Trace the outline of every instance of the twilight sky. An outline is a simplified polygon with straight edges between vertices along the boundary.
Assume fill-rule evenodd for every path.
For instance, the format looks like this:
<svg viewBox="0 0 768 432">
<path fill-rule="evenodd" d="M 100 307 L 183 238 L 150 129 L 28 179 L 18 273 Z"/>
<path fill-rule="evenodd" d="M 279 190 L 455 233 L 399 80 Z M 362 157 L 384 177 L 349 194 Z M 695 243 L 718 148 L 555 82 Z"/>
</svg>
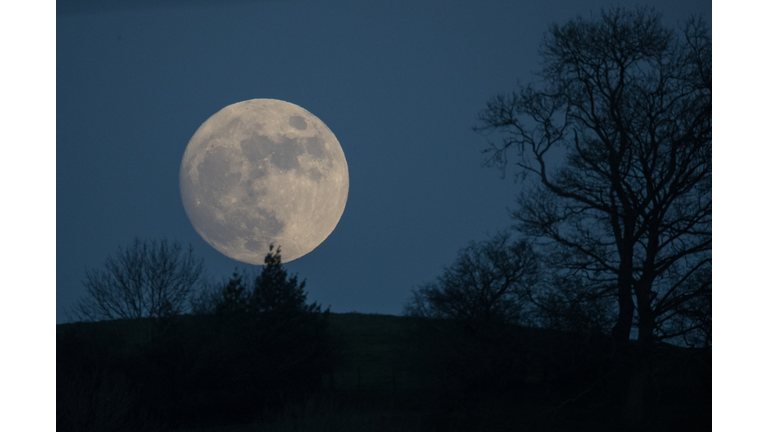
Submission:
<svg viewBox="0 0 768 432">
<path fill-rule="evenodd" d="M 635 1 L 378 1 L 263 1 L 217 2 L 215 6 L 202 6 L 203 1 L 117 2 L 107 7 L 98 2 L 60 2 L 56 20 L 56 323 L 65 322 L 64 310 L 84 294 L 85 269 L 102 269 L 105 258 L 137 236 L 146 239 L 170 238 L 193 246 L 196 256 L 204 258 L 207 276 L 217 282 L 248 265 L 229 259 L 212 248 L 195 232 L 183 209 L 179 189 L 179 168 L 186 145 L 201 123 L 225 106 L 253 98 L 281 99 L 301 106 L 320 118 L 336 135 L 348 160 L 350 184 L 347 206 L 334 232 L 314 251 L 285 266 L 307 282 L 308 299 L 331 307 L 331 311 L 400 314 L 412 288 L 434 279 L 470 240 L 481 240 L 511 224 L 507 209 L 512 207 L 519 187 L 510 176 L 503 180 L 498 169 L 482 167 L 485 138 L 470 130 L 488 98 L 530 81 L 538 67 L 538 45 L 548 26 L 616 3 L 634 8 Z M 640 1 L 662 12 L 667 25 L 673 25 L 699 13 L 711 27 L 711 1 Z"/>
</svg>

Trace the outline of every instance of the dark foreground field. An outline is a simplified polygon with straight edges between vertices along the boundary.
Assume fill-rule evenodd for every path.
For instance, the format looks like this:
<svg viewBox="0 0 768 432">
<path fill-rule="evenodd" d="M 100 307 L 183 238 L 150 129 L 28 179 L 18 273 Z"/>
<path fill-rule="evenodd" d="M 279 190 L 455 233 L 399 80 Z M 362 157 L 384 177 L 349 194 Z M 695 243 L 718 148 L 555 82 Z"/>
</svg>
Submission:
<svg viewBox="0 0 768 432">
<path fill-rule="evenodd" d="M 631 428 L 621 423 L 622 382 L 616 364 L 620 361 L 607 338 L 519 328 L 488 338 L 464 335 L 403 317 L 350 313 L 328 315 L 329 330 L 333 347 L 330 367 L 320 370 L 316 384 L 298 391 L 278 390 L 268 394 L 269 401 L 229 386 L 211 384 L 206 378 L 230 367 L 225 361 L 210 369 L 215 352 L 202 346 L 215 340 L 192 336 L 207 325 L 205 318 L 186 316 L 173 330 L 187 336 L 171 338 L 162 348 L 149 349 L 135 323 L 110 322 L 57 325 L 57 420 L 60 430 L 96 431 L 171 430 L 179 432 L 318 431 L 606 431 L 635 430 L 662 431 L 711 430 L 711 350 L 691 350 L 661 344 L 654 351 L 654 373 L 649 379 L 648 420 Z"/>
</svg>

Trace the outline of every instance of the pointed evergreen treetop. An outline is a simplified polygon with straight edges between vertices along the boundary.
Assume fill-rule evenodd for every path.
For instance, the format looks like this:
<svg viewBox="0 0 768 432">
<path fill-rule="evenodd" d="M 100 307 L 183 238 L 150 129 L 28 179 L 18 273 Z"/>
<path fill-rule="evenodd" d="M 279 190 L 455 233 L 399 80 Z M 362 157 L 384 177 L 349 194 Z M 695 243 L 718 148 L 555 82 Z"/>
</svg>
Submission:
<svg viewBox="0 0 768 432">
<path fill-rule="evenodd" d="M 270 245 L 269 252 L 265 258 L 265 267 L 256 279 L 253 294 L 251 300 L 251 307 L 254 313 L 276 313 L 317 312 L 321 308 L 315 303 L 306 305 L 306 293 L 304 289 L 306 281 L 298 282 L 297 274 L 289 277 L 287 270 L 282 267 L 279 246 L 273 254 L 274 245 Z"/>
</svg>

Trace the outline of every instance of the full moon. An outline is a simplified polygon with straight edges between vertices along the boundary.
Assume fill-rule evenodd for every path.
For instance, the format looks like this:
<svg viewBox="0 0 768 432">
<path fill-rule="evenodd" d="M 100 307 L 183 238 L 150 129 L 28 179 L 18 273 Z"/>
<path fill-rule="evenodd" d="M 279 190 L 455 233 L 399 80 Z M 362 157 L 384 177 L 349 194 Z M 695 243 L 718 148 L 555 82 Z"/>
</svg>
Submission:
<svg viewBox="0 0 768 432">
<path fill-rule="evenodd" d="M 320 119 L 301 107 L 284 101 L 269 99 L 254 99 L 229 105 L 205 121 L 192 137 L 183 156 L 180 172 L 180 187 L 183 206 L 194 228 L 208 244 L 226 256 L 245 263 L 263 265 L 270 244 L 281 248 L 282 262 L 292 261 L 309 253 L 324 241 L 335 228 L 345 208 L 349 186 L 348 167 L 341 146 L 333 133 Z"/>
</svg>

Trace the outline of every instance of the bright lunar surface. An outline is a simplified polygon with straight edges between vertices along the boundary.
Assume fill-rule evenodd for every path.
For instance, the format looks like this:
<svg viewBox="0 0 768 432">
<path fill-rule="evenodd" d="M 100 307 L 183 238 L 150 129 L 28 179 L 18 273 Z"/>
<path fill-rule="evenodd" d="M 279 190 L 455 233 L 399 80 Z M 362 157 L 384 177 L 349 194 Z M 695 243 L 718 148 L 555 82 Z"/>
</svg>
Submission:
<svg viewBox="0 0 768 432">
<path fill-rule="evenodd" d="M 180 172 L 180 186 L 183 205 L 194 228 L 216 250 L 233 259 L 252 264 L 263 265 L 271 243 L 280 248 L 283 263 L 294 260 L 310 252 L 326 239 L 335 228 L 345 208 L 349 186 L 348 168 L 344 154 L 336 137 L 322 121 L 301 107 L 284 101 L 268 99 L 254 99 L 227 106 L 207 120 L 196 132 L 185 149 Z"/>
</svg>

